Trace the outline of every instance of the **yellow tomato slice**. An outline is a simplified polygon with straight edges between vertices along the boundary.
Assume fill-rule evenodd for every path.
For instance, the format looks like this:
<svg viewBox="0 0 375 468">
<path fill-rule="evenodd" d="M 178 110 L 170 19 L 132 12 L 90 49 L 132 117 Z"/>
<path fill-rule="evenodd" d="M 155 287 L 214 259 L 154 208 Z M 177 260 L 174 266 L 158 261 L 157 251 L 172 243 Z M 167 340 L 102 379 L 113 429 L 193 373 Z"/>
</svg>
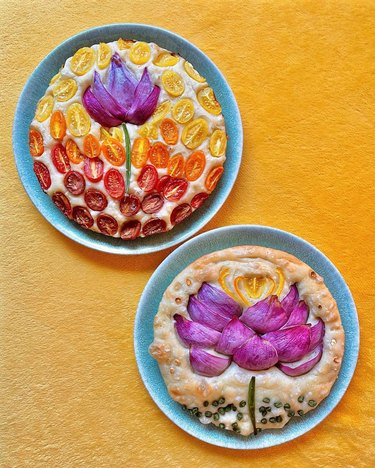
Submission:
<svg viewBox="0 0 375 468">
<path fill-rule="evenodd" d="M 93 49 L 89 47 L 83 47 L 76 52 L 73 56 L 70 63 L 70 68 L 76 75 L 81 76 L 85 74 L 93 67 L 95 60 L 95 53 Z"/>
<path fill-rule="evenodd" d="M 64 115 L 62 111 L 59 110 L 54 112 L 53 113 L 50 120 L 50 133 L 52 137 L 53 138 L 57 140 L 62 140 L 64 137 L 66 133 L 66 121 Z"/>
<path fill-rule="evenodd" d="M 179 123 L 184 124 L 188 122 L 193 118 L 195 110 L 193 101 L 191 99 L 187 98 L 183 98 L 177 102 L 173 108 L 172 113 L 173 118 Z"/>
<path fill-rule="evenodd" d="M 124 135 L 122 129 L 118 127 L 111 127 L 110 130 L 110 135 L 117 140 L 122 143 L 124 142 Z"/>
<path fill-rule="evenodd" d="M 138 137 L 134 140 L 131 152 L 131 161 L 134 167 L 139 168 L 143 167 L 146 163 L 148 158 L 148 154 L 151 146 L 148 138 L 144 137 Z"/>
<path fill-rule="evenodd" d="M 103 142 L 102 147 L 103 153 L 105 157 L 112 165 L 116 166 L 120 166 L 125 162 L 126 154 L 124 147 L 117 140 L 113 138 L 108 138 Z"/>
<path fill-rule="evenodd" d="M 138 133 L 140 136 L 149 138 L 153 139 L 157 139 L 158 135 L 158 129 L 155 125 L 147 123 L 138 128 Z"/>
<path fill-rule="evenodd" d="M 148 44 L 144 42 L 135 42 L 131 47 L 129 53 L 129 57 L 131 61 L 135 64 L 140 65 L 144 64 L 149 61 L 149 60 L 151 56 L 151 50 Z"/>
<path fill-rule="evenodd" d="M 111 59 L 112 53 L 111 49 L 109 45 L 105 43 L 100 43 L 98 48 L 97 61 L 97 62 L 99 69 L 103 69 L 108 67 L 109 64 Z"/>
<path fill-rule="evenodd" d="M 55 83 L 61 76 L 61 74 L 59 71 L 58 73 L 54 75 L 50 81 L 49 85 L 51 85 Z"/>
<path fill-rule="evenodd" d="M 42 122 L 46 120 L 51 114 L 54 106 L 54 100 L 52 96 L 51 95 L 47 95 L 42 98 L 39 101 L 37 105 L 35 117 L 37 121 Z"/>
<path fill-rule="evenodd" d="M 78 137 L 83 136 L 89 133 L 91 126 L 91 122 L 90 118 L 88 114 L 84 108 L 80 103 L 73 103 L 68 107 L 67 114 L 67 122 L 68 128 L 71 134 Z"/>
<path fill-rule="evenodd" d="M 199 102 L 206 111 L 214 115 L 219 115 L 222 111 L 220 104 L 218 102 L 215 97 L 213 90 L 209 87 L 205 87 L 198 91 L 197 96 Z"/>
<path fill-rule="evenodd" d="M 190 149 L 194 149 L 198 147 L 204 140 L 208 134 L 208 123 L 204 118 L 200 117 L 192 121 L 186 125 L 182 133 L 181 139 L 183 143 L 186 147 Z"/>
<path fill-rule="evenodd" d="M 107 138 L 112 136 L 109 132 L 109 131 L 104 128 L 105 127 L 100 127 L 100 140 L 105 140 Z"/>
<path fill-rule="evenodd" d="M 168 94 L 174 97 L 178 97 L 178 96 L 182 95 L 185 89 L 185 85 L 182 77 L 176 72 L 172 70 L 167 70 L 162 73 L 161 80 L 163 85 Z"/>
<path fill-rule="evenodd" d="M 212 133 L 210 140 L 209 146 L 212 156 L 217 157 L 224 155 L 226 148 L 227 142 L 227 138 L 225 132 L 221 130 L 217 129 Z"/>
<path fill-rule="evenodd" d="M 127 39 L 125 40 L 121 38 L 119 40 L 118 38 L 117 44 L 120 50 L 124 50 L 132 48 L 130 47 L 136 42 L 133 40 L 129 40 Z"/>
<path fill-rule="evenodd" d="M 167 174 L 173 177 L 183 177 L 184 175 L 184 171 L 185 161 L 183 155 L 179 153 L 175 155 L 169 160 L 167 167 Z"/>
<path fill-rule="evenodd" d="M 164 67 L 173 66 L 177 64 L 179 60 L 179 58 L 177 55 L 169 53 L 170 52 L 161 52 L 153 61 L 154 64 L 160 67 Z"/>
<path fill-rule="evenodd" d="M 170 110 L 171 106 L 171 102 L 168 100 L 160 104 L 156 109 L 151 117 L 151 124 L 155 124 L 159 122 L 167 115 Z"/>
<path fill-rule="evenodd" d="M 62 102 L 66 101 L 70 99 L 74 96 L 76 92 L 78 87 L 76 81 L 71 78 L 67 78 L 69 79 L 64 79 L 59 82 L 53 89 L 52 92 L 55 97 L 57 101 Z"/>
<path fill-rule="evenodd" d="M 190 62 L 186 61 L 184 63 L 184 68 L 187 74 L 196 81 L 202 83 L 203 83 L 207 80 L 199 74 L 194 68 Z"/>
<path fill-rule="evenodd" d="M 84 157 L 82 153 L 80 151 L 78 146 L 73 140 L 69 139 L 66 143 L 66 151 L 67 155 L 71 162 L 75 163 L 73 164 L 78 164 L 83 161 Z"/>
</svg>

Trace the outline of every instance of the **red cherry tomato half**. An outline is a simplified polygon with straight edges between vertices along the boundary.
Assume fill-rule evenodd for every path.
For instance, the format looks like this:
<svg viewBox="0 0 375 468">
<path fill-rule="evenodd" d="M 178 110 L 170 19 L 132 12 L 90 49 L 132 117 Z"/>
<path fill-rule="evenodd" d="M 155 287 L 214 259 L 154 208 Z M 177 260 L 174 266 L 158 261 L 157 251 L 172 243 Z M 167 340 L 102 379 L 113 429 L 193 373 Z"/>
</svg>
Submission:
<svg viewBox="0 0 375 468">
<path fill-rule="evenodd" d="M 71 218 L 72 214 L 72 211 L 70 202 L 66 196 L 61 192 L 56 192 L 52 197 L 52 201 L 63 214 L 69 218 Z"/>
<path fill-rule="evenodd" d="M 135 215 L 139 210 L 141 206 L 141 203 L 139 198 L 135 195 L 127 195 L 121 200 L 120 205 L 120 210 L 123 215 L 127 217 L 129 217 Z"/>
<path fill-rule="evenodd" d="M 127 240 L 132 240 L 136 239 L 139 235 L 141 231 L 141 223 L 137 220 L 132 220 L 123 224 L 120 234 L 122 239 Z"/>
<path fill-rule="evenodd" d="M 97 182 L 101 180 L 103 175 L 103 171 L 104 165 L 103 161 L 99 158 L 88 158 L 86 157 L 84 161 L 84 173 L 87 178 L 91 181 L 93 182 Z"/>
<path fill-rule="evenodd" d="M 164 188 L 163 193 L 165 198 L 170 201 L 177 201 L 181 199 L 181 198 L 185 193 L 188 187 L 188 183 L 186 180 L 182 179 L 174 178 L 170 178 L 172 179 L 168 182 Z"/>
<path fill-rule="evenodd" d="M 204 201 L 208 198 L 209 194 L 204 192 L 203 192 L 195 195 L 191 201 L 191 206 L 195 209 L 196 209 L 202 205 Z"/>
<path fill-rule="evenodd" d="M 138 184 L 140 188 L 146 192 L 148 192 L 154 189 L 158 181 L 158 176 L 157 171 L 155 167 L 151 165 L 147 165 L 145 166 L 144 166 L 138 178 Z"/>
<path fill-rule="evenodd" d="M 145 223 L 143 227 L 142 232 L 145 236 L 148 236 L 163 232 L 165 231 L 166 227 L 166 223 L 165 221 L 158 218 L 153 218 Z"/>
<path fill-rule="evenodd" d="M 104 177 L 104 182 L 105 188 L 107 192 L 111 197 L 115 199 L 119 199 L 123 197 L 125 190 L 125 185 L 123 177 L 121 173 L 116 169 L 110 168 L 106 173 Z"/>
<path fill-rule="evenodd" d="M 172 178 L 168 175 L 163 175 L 159 180 L 156 186 L 156 190 L 160 193 L 163 193 L 164 189 L 167 184 L 171 179 Z"/>
<path fill-rule="evenodd" d="M 49 170 L 45 164 L 39 161 L 35 161 L 33 167 L 34 171 L 43 190 L 48 190 L 51 185 L 51 179 Z"/>
<path fill-rule="evenodd" d="M 65 175 L 64 180 L 64 184 L 68 191 L 72 194 L 76 196 L 81 194 L 84 192 L 85 186 L 85 180 L 83 176 L 78 172 L 76 171 L 70 171 Z"/>
<path fill-rule="evenodd" d="M 150 214 L 154 213 L 158 211 L 163 207 L 164 201 L 162 197 L 159 193 L 153 193 L 145 196 L 142 202 L 142 209 L 145 213 Z"/>
<path fill-rule="evenodd" d="M 101 214 L 97 217 L 96 222 L 98 227 L 101 233 L 102 233 L 109 236 L 114 236 L 116 233 L 118 229 L 118 224 L 116 220 L 111 216 L 107 214 Z"/>
<path fill-rule="evenodd" d="M 95 189 L 88 189 L 85 194 L 84 197 L 86 203 L 89 208 L 94 211 L 101 211 L 105 209 L 108 203 L 106 196 L 100 191 Z"/>
<path fill-rule="evenodd" d="M 67 173 L 70 169 L 71 168 L 69 159 L 66 153 L 65 148 L 62 144 L 56 144 L 52 150 L 52 161 L 57 170 L 61 173 Z"/>
<path fill-rule="evenodd" d="M 87 208 L 81 206 L 77 206 L 73 208 L 73 213 L 72 211 L 73 218 L 80 226 L 86 229 L 88 229 L 92 227 L 94 223 L 94 221 Z"/>
<path fill-rule="evenodd" d="M 185 203 L 180 205 L 175 208 L 174 209 L 171 214 L 170 220 L 173 225 L 180 223 L 185 219 L 192 213 L 192 209 L 190 205 L 187 203 Z"/>
</svg>

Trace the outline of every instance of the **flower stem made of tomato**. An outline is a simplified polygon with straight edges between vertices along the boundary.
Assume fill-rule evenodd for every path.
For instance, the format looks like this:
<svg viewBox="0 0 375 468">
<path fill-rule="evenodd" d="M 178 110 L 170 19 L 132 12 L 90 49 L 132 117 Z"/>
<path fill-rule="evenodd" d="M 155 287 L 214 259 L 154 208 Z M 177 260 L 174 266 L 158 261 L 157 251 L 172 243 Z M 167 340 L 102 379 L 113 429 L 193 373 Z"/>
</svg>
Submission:
<svg viewBox="0 0 375 468">
<path fill-rule="evenodd" d="M 130 143 L 130 139 L 127 127 L 125 123 L 122 124 L 125 138 L 126 159 L 126 193 L 130 192 L 129 191 L 130 184 L 131 170 L 131 164 Z"/>
<path fill-rule="evenodd" d="M 257 433 L 256 423 L 255 414 L 255 376 L 253 376 L 250 381 L 249 383 L 248 398 L 248 406 L 249 414 L 253 427 L 255 436 Z"/>
</svg>

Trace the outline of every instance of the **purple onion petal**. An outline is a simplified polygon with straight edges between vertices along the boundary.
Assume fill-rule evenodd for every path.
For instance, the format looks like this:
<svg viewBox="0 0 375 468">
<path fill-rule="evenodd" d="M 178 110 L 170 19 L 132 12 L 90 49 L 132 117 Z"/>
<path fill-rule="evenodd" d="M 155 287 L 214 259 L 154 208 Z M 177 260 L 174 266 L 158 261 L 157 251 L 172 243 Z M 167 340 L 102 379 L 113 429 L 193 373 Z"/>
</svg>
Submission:
<svg viewBox="0 0 375 468">
<path fill-rule="evenodd" d="M 263 338 L 269 341 L 274 346 L 277 351 L 280 361 L 287 362 L 294 362 L 299 360 L 306 354 L 308 353 L 310 345 L 310 326 L 306 325 L 301 325 L 270 332 L 264 335 Z"/>
<path fill-rule="evenodd" d="M 92 92 L 90 88 L 87 88 L 83 95 L 82 99 L 83 105 L 91 117 L 101 125 L 105 127 L 114 127 L 119 125 L 123 122 L 112 115 L 105 109 L 103 107 L 97 99 Z"/>
<path fill-rule="evenodd" d="M 295 284 L 293 284 L 290 288 L 289 292 L 288 293 L 283 299 L 281 302 L 281 304 L 283 307 L 288 316 L 289 316 L 299 301 L 299 295 L 298 290 Z"/>
<path fill-rule="evenodd" d="M 242 308 L 237 302 L 224 292 L 217 288 L 207 283 L 203 283 L 198 293 L 198 299 L 203 302 L 210 307 L 214 307 L 219 310 L 222 314 L 226 315 L 231 318 L 234 315 L 240 316 L 242 312 Z"/>
<path fill-rule="evenodd" d="M 145 67 L 142 75 L 140 81 L 139 81 L 135 90 L 134 96 L 134 100 L 139 102 L 141 104 L 145 101 L 151 93 L 154 87 L 154 86 L 151 81 L 148 72 L 147 67 Z"/>
<path fill-rule="evenodd" d="M 99 75 L 95 70 L 93 83 L 91 87 L 92 92 L 104 109 L 110 109 L 110 113 L 115 117 L 122 121 L 126 120 L 127 114 L 126 109 L 119 104 L 107 90 L 104 86 Z"/>
<path fill-rule="evenodd" d="M 234 350 L 240 346 L 255 334 L 254 331 L 249 328 L 240 321 L 237 316 L 234 316 L 231 321 L 227 323 L 227 324 L 224 328 L 216 346 L 215 350 L 220 353 L 227 355 L 233 354 Z"/>
<path fill-rule="evenodd" d="M 133 124 L 140 125 L 144 123 L 153 113 L 157 105 L 158 100 L 160 92 L 160 88 L 156 85 L 144 103 L 140 104 L 135 100 L 131 109 L 128 114 L 128 121 Z"/>
<path fill-rule="evenodd" d="M 244 311 L 240 321 L 242 321 L 256 332 L 261 333 L 261 334 L 276 330 L 283 326 L 287 321 L 288 318 L 276 295 L 269 296 L 265 299 L 258 302 Z"/>
<path fill-rule="evenodd" d="M 313 350 L 323 339 L 325 332 L 325 325 L 322 319 L 318 318 L 318 322 L 310 328 L 310 335 L 311 339 L 309 351 Z"/>
<path fill-rule="evenodd" d="M 219 357 L 211 354 L 197 347 L 192 346 L 190 350 L 190 363 L 195 373 L 208 377 L 212 377 L 217 376 L 223 373 L 229 366 L 231 362 L 231 359 L 227 357 Z"/>
<path fill-rule="evenodd" d="M 250 370 L 265 370 L 275 365 L 278 361 L 278 355 L 276 350 L 270 342 L 261 338 L 257 334 L 252 337 L 235 350 L 233 357 L 234 362 L 243 368 Z"/>
<path fill-rule="evenodd" d="M 226 324 L 230 321 L 230 317 L 222 315 L 218 309 L 209 307 L 204 303 L 199 301 L 195 296 L 190 296 L 189 302 L 187 308 L 189 314 L 192 319 L 197 322 L 202 323 L 218 331 L 222 331 Z"/>
<path fill-rule="evenodd" d="M 179 314 L 174 314 L 175 324 L 175 328 L 178 335 L 183 343 L 188 347 L 192 345 L 199 346 L 208 347 L 212 347 L 216 345 L 221 335 L 218 331 L 212 329 L 202 324 L 188 320 Z"/>
<path fill-rule="evenodd" d="M 311 370 L 320 360 L 322 356 L 323 352 L 323 345 L 316 347 L 316 348 L 306 360 L 306 356 L 301 363 L 296 363 L 295 362 L 296 366 L 292 366 L 286 365 L 281 362 L 276 365 L 281 371 L 287 375 L 292 377 L 296 377 L 305 374 Z"/>
<path fill-rule="evenodd" d="M 298 325 L 302 325 L 306 323 L 309 314 L 309 310 L 308 307 L 304 301 L 299 301 L 292 311 L 290 315 L 288 320 L 283 327 L 284 328 L 285 328 Z"/>
<path fill-rule="evenodd" d="M 108 77 L 107 88 L 110 94 L 116 99 L 118 103 L 126 109 L 130 109 L 134 99 L 134 94 L 138 83 L 134 75 L 129 70 L 122 61 L 118 53 L 115 53 L 112 57 Z"/>
</svg>

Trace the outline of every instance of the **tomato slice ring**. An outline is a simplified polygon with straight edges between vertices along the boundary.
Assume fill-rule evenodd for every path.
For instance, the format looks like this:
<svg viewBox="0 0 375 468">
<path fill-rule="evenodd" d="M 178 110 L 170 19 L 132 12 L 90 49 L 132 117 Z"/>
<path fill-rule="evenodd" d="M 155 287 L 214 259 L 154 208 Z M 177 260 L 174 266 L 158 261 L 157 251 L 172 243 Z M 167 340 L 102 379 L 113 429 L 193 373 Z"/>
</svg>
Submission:
<svg viewBox="0 0 375 468">
<path fill-rule="evenodd" d="M 34 164 L 33 169 L 36 176 L 42 189 L 45 191 L 49 189 L 51 185 L 51 180 L 50 173 L 48 168 L 45 164 L 40 161 L 35 161 Z"/>
<path fill-rule="evenodd" d="M 139 211 L 141 206 L 141 202 L 139 198 L 135 195 L 127 195 L 121 200 L 120 205 L 120 210 L 123 215 L 127 217 L 133 216 L 134 215 Z"/>
<path fill-rule="evenodd" d="M 107 207 L 108 203 L 106 196 L 100 191 L 96 189 L 91 189 L 90 187 L 85 193 L 84 198 L 87 205 L 91 210 L 96 211 L 102 211 Z"/>
<path fill-rule="evenodd" d="M 126 153 L 124 148 L 118 140 L 114 138 L 107 137 L 102 145 L 102 150 L 104 155 L 108 162 L 115 166 L 121 166 L 125 161 L 126 157 Z"/>
<path fill-rule="evenodd" d="M 83 176 L 79 172 L 75 171 L 70 171 L 65 175 L 64 180 L 64 184 L 68 191 L 73 195 L 77 196 L 83 193 L 85 189 L 85 180 Z"/>
<path fill-rule="evenodd" d="M 163 192 L 163 194 L 166 199 L 170 201 L 176 201 L 180 200 L 185 193 L 188 187 L 188 183 L 186 180 L 182 179 L 175 178 L 171 178 L 165 186 Z"/>
<path fill-rule="evenodd" d="M 208 175 L 205 182 L 205 185 L 208 191 L 213 191 L 217 184 L 224 170 L 223 166 L 220 166 L 213 168 Z"/>
<path fill-rule="evenodd" d="M 188 217 L 192 212 L 192 208 L 187 202 L 176 207 L 172 212 L 170 218 L 171 223 L 174 225 L 180 223 Z"/>
<path fill-rule="evenodd" d="M 63 112 L 59 110 L 55 111 L 54 111 L 51 117 L 50 122 L 50 133 L 53 139 L 58 140 L 62 140 L 64 137 L 66 133 L 66 121 Z"/>
<path fill-rule="evenodd" d="M 69 160 L 66 153 L 65 148 L 62 144 L 56 144 L 52 150 L 52 156 L 51 154 L 53 164 L 59 172 L 63 174 L 67 173 L 70 169 L 71 168 Z"/>
<path fill-rule="evenodd" d="M 148 138 L 144 137 L 138 137 L 134 140 L 131 152 L 131 161 L 134 167 L 138 168 L 142 168 L 146 163 L 148 158 L 148 154 L 151 146 Z"/>
<path fill-rule="evenodd" d="M 185 171 L 186 178 L 190 181 L 194 181 L 198 179 L 202 174 L 204 170 L 206 163 L 206 157 L 202 151 L 194 151 L 189 157 L 186 162 Z"/>
<path fill-rule="evenodd" d="M 106 235 L 110 236 L 114 236 L 118 230 L 118 224 L 116 220 L 110 215 L 106 214 L 99 214 L 96 220 L 97 225 L 100 232 Z"/>
<path fill-rule="evenodd" d="M 88 229 L 92 227 L 94 223 L 94 221 L 91 215 L 87 209 L 87 208 L 80 206 L 75 206 L 73 209 L 72 215 L 74 220 L 83 228 Z"/>
<path fill-rule="evenodd" d="M 32 157 L 37 157 L 42 155 L 44 151 L 44 145 L 43 138 L 40 132 L 35 129 L 31 128 L 29 132 L 29 145 L 30 153 Z"/>
<path fill-rule="evenodd" d="M 55 192 L 53 196 L 52 195 L 52 200 L 53 202 L 62 213 L 69 218 L 73 217 L 72 216 L 72 210 L 70 202 L 68 198 L 61 192 Z"/>
<path fill-rule="evenodd" d="M 147 195 L 146 195 L 143 200 L 141 205 L 142 209 L 145 213 L 150 214 L 157 212 L 161 209 L 164 203 L 164 201 L 162 197 L 159 193 L 152 193 Z"/>
<path fill-rule="evenodd" d="M 158 175 L 156 170 L 154 166 L 150 165 L 145 165 L 147 166 L 144 166 L 137 180 L 139 186 L 143 191 L 148 192 L 154 189 L 157 184 L 158 180 Z"/>
<path fill-rule="evenodd" d="M 65 146 L 66 152 L 68 157 L 72 163 L 77 164 L 81 163 L 84 159 L 84 155 L 80 152 L 79 148 L 75 142 L 73 140 L 69 139 L 66 143 L 66 148 Z"/>
<path fill-rule="evenodd" d="M 209 194 L 205 192 L 201 192 L 201 193 L 196 194 L 191 201 L 191 206 L 195 209 L 196 209 L 202 205 L 204 201 L 208 198 Z"/>
<path fill-rule="evenodd" d="M 141 230 L 141 225 L 140 221 L 136 220 L 132 220 L 123 224 L 120 234 L 122 239 L 125 240 L 133 240 L 137 238 L 140 234 Z"/>
<path fill-rule="evenodd" d="M 157 218 L 153 218 L 148 221 L 143 225 L 142 232 L 145 236 L 148 236 L 164 232 L 166 229 L 166 223 L 164 220 Z"/>
<path fill-rule="evenodd" d="M 160 193 L 163 193 L 164 191 L 164 189 L 167 184 L 172 178 L 168 175 L 163 175 L 159 180 L 156 186 L 156 190 Z"/>
<path fill-rule="evenodd" d="M 99 156 L 101 151 L 101 148 L 99 140 L 93 135 L 89 134 L 84 137 L 83 144 L 83 149 L 85 156 L 89 157 L 90 158 L 94 158 Z"/>
<path fill-rule="evenodd" d="M 185 160 L 182 154 L 180 153 L 179 153 L 175 155 L 169 160 L 167 168 L 167 172 L 170 176 L 175 177 L 182 177 L 184 174 L 185 164 Z"/>
<path fill-rule="evenodd" d="M 163 138 L 165 142 L 169 145 L 174 145 L 177 143 L 179 135 L 177 125 L 171 119 L 167 118 L 166 118 L 161 122 L 160 127 L 160 131 Z"/>
<path fill-rule="evenodd" d="M 156 142 L 151 148 L 149 152 L 150 161 L 155 167 L 160 168 L 166 168 L 168 164 L 169 158 L 169 151 L 167 147 L 167 146 L 160 142 Z"/>
<path fill-rule="evenodd" d="M 104 185 L 107 192 L 111 197 L 115 199 L 119 199 L 123 197 L 125 190 L 125 184 L 124 179 L 121 173 L 117 169 L 111 168 L 106 173 L 104 177 Z"/>
<path fill-rule="evenodd" d="M 104 164 L 102 160 L 98 158 L 85 158 L 84 163 L 84 173 L 88 180 L 92 182 L 97 182 L 101 180 L 103 176 Z"/>
</svg>

